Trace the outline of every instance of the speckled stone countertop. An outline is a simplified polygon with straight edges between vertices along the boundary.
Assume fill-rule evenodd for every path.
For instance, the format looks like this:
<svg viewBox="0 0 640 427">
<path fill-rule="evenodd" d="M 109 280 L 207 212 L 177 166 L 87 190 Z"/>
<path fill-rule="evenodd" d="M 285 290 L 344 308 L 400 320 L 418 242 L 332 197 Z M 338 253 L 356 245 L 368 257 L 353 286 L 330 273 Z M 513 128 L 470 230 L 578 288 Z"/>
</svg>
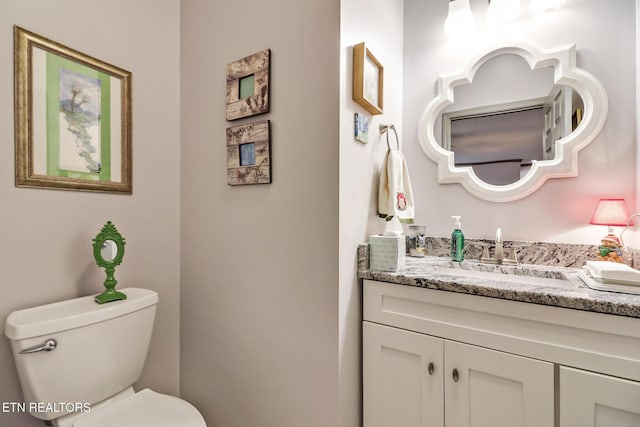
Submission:
<svg viewBox="0 0 640 427">
<path fill-rule="evenodd" d="M 447 257 L 427 256 L 421 259 L 407 256 L 406 265 L 395 273 L 368 269 L 368 245 L 360 245 L 358 249 L 358 278 L 445 291 L 538 304 L 610 314 L 640 318 L 640 295 L 635 295 L 593 290 L 587 287 L 577 275 L 580 268 L 549 265 L 539 265 L 521 264 L 517 266 L 500 266 L 480 263 L 472 260 L 466 260 L 461 263 L 452 262 Z M 498 275 L 491 273 L 504 273 L 504 280 Z"/>
</svg>

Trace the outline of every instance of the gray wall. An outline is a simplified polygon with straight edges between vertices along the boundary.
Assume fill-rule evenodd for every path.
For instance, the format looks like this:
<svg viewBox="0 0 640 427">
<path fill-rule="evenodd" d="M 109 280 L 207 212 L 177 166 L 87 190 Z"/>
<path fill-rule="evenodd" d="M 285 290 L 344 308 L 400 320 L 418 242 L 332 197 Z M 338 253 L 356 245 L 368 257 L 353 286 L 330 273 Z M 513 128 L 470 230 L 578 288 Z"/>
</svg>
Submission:
<svg viewBox="0 0 640 427">
<path fill-rule="evenodd" d="M 221 2 L 186 0 L 181 5 L 182 88 L 181 217 L 182 258 L 181 279 L 181 395 L 202 410 L 209 426 L 286 426 L 325 427 L 337 424 L 338 388 L 338 210 L 339 0 L 305 0 L 301 2 L 248 0 Z M 232 187 L 226 184 L 225 129 L 239 122 L 225 122 L 225 71 L 228 63 L 267 48 L 272 49 L 271 113 L 243 121 L 271 119 L 272 184 Z"/>
<path fill-rule="evenodd" d="M 149 357 L 139 386 L 176 394 L 179 390 L 179 201 L 180 112 L 179 77 L 179 0 L 173 0 L 112 0 L 108 2 L 80 0 L 5 0 L 0 7 L 0 116 L 0 222 L 3 226 L 0 254 L 2 277 L 0 304 L 0 326 L 4 332 L 4 319 L 13 310 L 99 292 L 105 277 L 95 264 L 90 243 L 107 220 L 112 220 L 126 239 L 126 253 L 123 263 L 115 272 L 120 287 L 140 286 L 159 291 L 160 301 Z M 13 28 L 14 24 L 133 72 L 133 196 L 18 188 L 14 187 L 13 76 Z M 16 374 L 9 340 L 2 334 L 0 338 L 0 402 L 22 401 L 22 395 Z M 0 414 L 0 427 L 38 426 L 43 425 L 25 414 Z"/>
</svg>

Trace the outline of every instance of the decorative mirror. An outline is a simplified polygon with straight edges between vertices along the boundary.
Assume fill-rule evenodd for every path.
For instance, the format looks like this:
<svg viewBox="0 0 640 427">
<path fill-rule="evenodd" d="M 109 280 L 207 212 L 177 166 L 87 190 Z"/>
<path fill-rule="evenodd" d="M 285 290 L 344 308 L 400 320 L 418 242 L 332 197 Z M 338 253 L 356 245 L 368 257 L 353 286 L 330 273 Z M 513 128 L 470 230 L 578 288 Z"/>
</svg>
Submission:
<svg viewBox="0 0 640 427">
<path fill-rule="evenodd" d="M 527 196 L 539 188 L 547 179 L 577 176 L 578 152 L 594 139 L 604 124 L 608 107 L 606 94 L 598 79 L 576 66 L 575 44 L 545 52 L 526 44 L 515 44 L 489 49 L 471 61 L 461 74 L 438 77 L 437 95 L 424 111 L 419 125 L 419 140 L 423 151 L 438 164 L 438 183 L 460 183 L 468 191 L 482 199 L 497 202 L 513 201 Z M 522 69 L 529 81 L 513 78 L 514 67 Z M 494 78 L 494 84 L 487 83 L 487 76 Z"/>
<path fill-rule="evenodd" d="M 103 227 L 93 240 L 93 252 L 96 263 L 99 267 L 105 268 L 107 278 L 104 283 L 106 289 L 102 294 L 95 296 L 95 301 L 100 304 L 126 299 L 127 295 L 114 289 L 118 281 L 114 277 L 115 267 L 121 264 L 124 254 L 124 249 L 125 241 L 111 221 L 108 221 Z"/>
</svg>

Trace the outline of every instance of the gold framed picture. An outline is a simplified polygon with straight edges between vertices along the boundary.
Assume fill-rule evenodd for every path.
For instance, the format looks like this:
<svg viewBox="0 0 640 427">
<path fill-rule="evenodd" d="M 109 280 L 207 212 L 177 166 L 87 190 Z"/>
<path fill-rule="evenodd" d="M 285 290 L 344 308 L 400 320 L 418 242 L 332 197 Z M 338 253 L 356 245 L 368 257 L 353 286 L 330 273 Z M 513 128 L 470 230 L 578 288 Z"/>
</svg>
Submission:
<svg viewBox="0 0 640 427">
<path fill-rule="evenodd" d="M 131 103 L 131 73 L 16 26 L 14 30 L 15 120 L 16 186 L 99 192 L 132 193 Z"/>
<path fill-rule="evenodd" d="M 353 47 L 353 100 L 363 107 L 373 115 L 378 115 L 383 113 L 383 66 L 362 42 Z"/>
</svg>

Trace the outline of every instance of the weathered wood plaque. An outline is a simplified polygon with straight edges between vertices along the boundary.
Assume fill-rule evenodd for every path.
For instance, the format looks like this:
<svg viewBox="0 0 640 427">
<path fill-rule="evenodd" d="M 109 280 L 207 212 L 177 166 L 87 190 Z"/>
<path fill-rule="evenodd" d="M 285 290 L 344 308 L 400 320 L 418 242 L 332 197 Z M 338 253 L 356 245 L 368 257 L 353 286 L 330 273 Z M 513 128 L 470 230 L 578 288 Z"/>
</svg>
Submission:
<svg viewBox="0 0 640 427">
<path fill-rule="evenodd" d="M 226 119 L 230 121 L 269 112 L 270 49 L 265 50 L 251 55 L 227 65 L 226 115 Z"/>
<path fill-rule="evenodd" d="M 260 184 L 271 183 L 270 135 L 270 122 L 266 120 L 227 128 L 226 132 L 227 146 L 227 179 L 228 185 Z"/>
</svg>

